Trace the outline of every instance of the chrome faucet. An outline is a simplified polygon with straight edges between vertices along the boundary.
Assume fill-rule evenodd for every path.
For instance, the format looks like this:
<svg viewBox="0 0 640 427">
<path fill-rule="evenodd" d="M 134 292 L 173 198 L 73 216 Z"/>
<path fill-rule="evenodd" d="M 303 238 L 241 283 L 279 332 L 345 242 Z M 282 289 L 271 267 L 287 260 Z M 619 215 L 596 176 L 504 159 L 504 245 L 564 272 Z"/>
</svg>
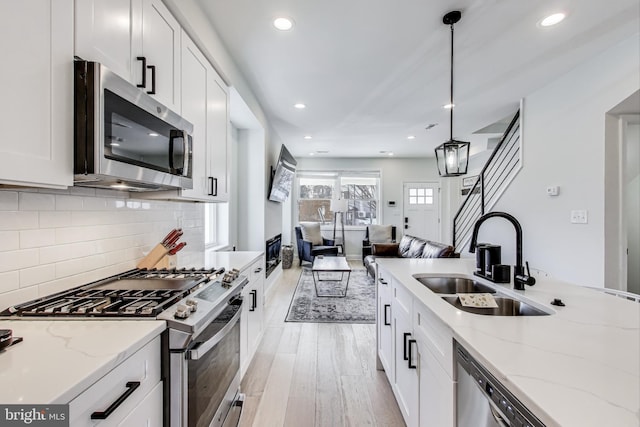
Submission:
<svg viewBox="0 0 640 427">
<path fill-rule="evenodd" d="M 524 284 L 531 286 L 535 284 L 535 279 L 530 274 L 527 262 L 527 273 L 526 275 L 522 259 L 522 227 L 515 217 L 505 212 L 490 212 L 480 217 L 476 223 L 475 223 L 469 247 L 469 252 L 474 253 L 476 249 L 478 233 L 481 225 L 488 219 L 494 217 L 501 217 L 506 219 L 513 224 L 516 232 L 516 264 L 514 267 L 514 289 L 519 290 L 524 290 Z"/>
</svg>

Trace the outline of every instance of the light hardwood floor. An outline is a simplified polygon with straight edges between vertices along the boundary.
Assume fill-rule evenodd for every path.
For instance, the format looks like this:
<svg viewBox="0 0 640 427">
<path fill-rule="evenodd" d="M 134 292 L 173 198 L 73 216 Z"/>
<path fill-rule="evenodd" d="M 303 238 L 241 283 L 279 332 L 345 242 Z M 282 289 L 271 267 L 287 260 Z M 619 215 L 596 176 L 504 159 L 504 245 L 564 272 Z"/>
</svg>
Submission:
<svg viewBox="0 0 640 427">
<path fill-rule="evenodd" d="M 384 372 L 376 370 L 375 355 L 375 324 L 293 323 L 284 321 L 301 272 L 300 268 L 284 269 L 281 278 L 274 285 L 265 307 L 265 319 L 266 327 L 262 341 L 243 379 L 241 387 L 246 396 L 240 427 L 277 427 L 281 426 L 304 427 L 379 426 L 405 426 L 402 417 Z"/>
</svg>

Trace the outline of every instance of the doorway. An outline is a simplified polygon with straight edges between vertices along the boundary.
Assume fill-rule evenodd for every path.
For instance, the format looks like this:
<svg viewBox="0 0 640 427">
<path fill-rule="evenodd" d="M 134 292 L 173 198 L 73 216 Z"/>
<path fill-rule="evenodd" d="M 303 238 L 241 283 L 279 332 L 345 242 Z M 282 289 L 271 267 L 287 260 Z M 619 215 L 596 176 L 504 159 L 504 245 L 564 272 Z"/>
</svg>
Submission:
<svg viewBox="0 0 640 427">
<path fill-rule="evenodd" d="M 404 214 L 403 227 L 403 233 L 433 241 L 440 241 L 440 199 L 439 183 L 434 182 L 407 182 L 403 184 L 403 210 Z"/>
</svg>

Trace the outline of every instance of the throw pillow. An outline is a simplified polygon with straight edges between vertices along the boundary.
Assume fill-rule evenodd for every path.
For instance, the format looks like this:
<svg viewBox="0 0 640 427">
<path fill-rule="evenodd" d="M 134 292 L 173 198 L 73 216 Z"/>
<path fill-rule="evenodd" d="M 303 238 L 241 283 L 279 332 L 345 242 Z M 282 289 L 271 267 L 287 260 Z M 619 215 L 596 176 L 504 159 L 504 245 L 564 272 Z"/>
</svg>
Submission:
<svg viewBox="0 0 640 427">
<path fill-rule="evenodd" d="M 310 241 L 314 245 L 323 245 L 323 240 L 320 229 L 320 224 L 311 222 L 301 222 L 300 224 L 303 240 Z"/>
<path fill-rule="evenodd" d="M 369 225 L 369 241 L 372 243 L 392 243 L 392 225 Z"/>
</svg>

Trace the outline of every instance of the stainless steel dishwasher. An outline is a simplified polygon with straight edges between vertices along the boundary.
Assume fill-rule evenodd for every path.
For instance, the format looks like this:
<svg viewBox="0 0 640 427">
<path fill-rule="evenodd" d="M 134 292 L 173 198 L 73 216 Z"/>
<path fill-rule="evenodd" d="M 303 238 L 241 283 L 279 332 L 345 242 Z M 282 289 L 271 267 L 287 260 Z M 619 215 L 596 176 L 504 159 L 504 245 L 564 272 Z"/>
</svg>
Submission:
<svg viewBox="0 0 640 427">
<path fill-rule="evenodd" d="M 463 427 L 544 427 L 543 423 L 533 414 L 499 382 L 456 341 L 455 345 L 457 365 L 457 389 L 456 393 L 457 405 L 457 427 Z"/>
</svg>

